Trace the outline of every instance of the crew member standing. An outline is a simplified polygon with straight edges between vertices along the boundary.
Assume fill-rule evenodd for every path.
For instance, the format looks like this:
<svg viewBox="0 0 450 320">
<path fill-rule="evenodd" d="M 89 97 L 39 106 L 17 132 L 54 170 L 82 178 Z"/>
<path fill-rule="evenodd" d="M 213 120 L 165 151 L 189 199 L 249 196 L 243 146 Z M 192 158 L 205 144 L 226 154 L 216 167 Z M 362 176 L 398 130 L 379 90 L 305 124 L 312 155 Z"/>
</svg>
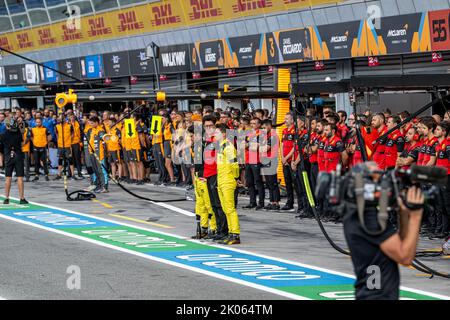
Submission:
<svg viewBox="0 0 450 320">
<path fill-rule="evenodd" d="M 217 227 L 214 212 L 212 208 L 208 189 L 207 180 L 204 176 L 204 166 L 202 157 L 204 148 L 204 145 L 202 140 L 201 129 L 197 132 L 194 132 L 196 127 L 192 126 L 187 130 L 190 137 L 191 144 L 190 146 L 193 163 L 194 163 L 194 171 L 193 180 L 195 195 L 195 209 L 196 217 L 200 222 L 201 229 L 200 234 L 193 237 L 194 238 L 199 238 L 212 239 L 217 233 Z"/>
<path fill-rule="evenodd" d="M 58 176 L 53 180 L 57 180 L 62 178 L 61 173 L 62 175 L 63 165 L 65 171 L 68 163 L 70 170 L 69 174 L 72 180 L 77 180 L 74 174 L 74 169 L 72 153 L 71 147 L 74 134 L 73 127 L 63 116 L 60 116 L 59 122 L 56 126 L 57 139 L 58 153 Z"/>
<path fill-rule="evenodd" d="M 385 159 L 386 169 L 391 169 L 395 168 L 398 156 L 400 156 L 403 151 L 405 142 L 404 137 L 398 129 L 388 135 L 388 136 L 385 148 Z M 401 122 L 400 117 L 396 116 L 392 116 L 388 118 L 387 125 L 388 130 L 390 130 L 394 127 Z"/>
<path fill-rule="evenodd" d="M 236 181 L 239 177 L 239 165 L 237 161 L 236 150 L 232 142 L 227 139 L 227 132 L 228 126 L 224 124 L 220 124 L 216 127 L 220 132 L 222 136 L 220 142 L 220 147 L 217 159 L 217 170 L 218 192 L 221 205 L 226 217 L 228 228 L 228 237 L 222 240 L 220 243 L 229 245 L 240 244 L 240 230 L 239 221 L 236 209 L 236 193 L 237 183 Z"/>
<path fill-rule="evenodd" d="M 208 190 L 212 208 L 216 218 L 217 230 L 217 235 L 211 239 L 218 241 L 221 241 L 228 238 L 228 228 L 226 216 L 222 209 L 221 203 L 218 192 L 217 162 L 218 141 L 215 140 L 215 134 L 216 126 L 215 128 L 216 119 L 212 116 L 205 116 L 203 119 L 203 125 L 205 132 L 205 137 L 206 141 L 204 151 L 204 176 L 207 180 Z"/>
<path fill-rule="evenodd" d="M 373 161 L 377 163 L 379 169 L 384 170 L 386 169 L 386 164 L 385 149 L 387 138 L 376 140 L 374 152 L 373 157 Z M 385 134 L 388 130 L 385 124 L 385 117 L 383 113 L 378 113 L 373 116 L 372 121 L 372 126 L 374 130 L 378 131 L 380 137 Z"/>
<path fill-rule="evenodd" d="M 287 198 L 287 204 L 280 209 L 286 211 L 290 211 L 294 209 L 294 189 L 298 198 L 300 198 L 299 190 L 298 185 L 294 179 L 291 164 L 294 159 L 295 143 L 295 138 L 296 134 L 293 117 L 291 113 L 287 113 L 285 117 L 285 123 L 286 127 L 282 133 L 282 155 L 283 173 L 285 181 L 286 186 Z"/>
<path fill-rule="evenodd" d="M 252 130 L 248 137 L 248 156 L 247 163 L 245 168 L 247 188 L 249 189 L 250 204 L 242 208 L 246 209 L 251 209 L 260 210 L 264 208 L 264 197 L 265 199 L 264 185 L 261 174 L 261 166 L 259 152 L 259 145 L 261 121 L 260 119 L 255 117 L 250 122 Z M 258 194 L 258 204 L 256 201 L 256 190 Z"/>
<path fill-rule="evenodd" d="M 46 181 L 49 181 L 49 174 L 47 160 L 47 149 L 48 143 L 52 138 L 50 133 L 47 128 L 42 125 L 42 119 L 36 119 L 35 127 L 31 129 L 31 139 L 34 149 L 35 174 L 33 181 L 39 180 L 39 170 L 41 162 L 42 161 Z"/>
</svg>

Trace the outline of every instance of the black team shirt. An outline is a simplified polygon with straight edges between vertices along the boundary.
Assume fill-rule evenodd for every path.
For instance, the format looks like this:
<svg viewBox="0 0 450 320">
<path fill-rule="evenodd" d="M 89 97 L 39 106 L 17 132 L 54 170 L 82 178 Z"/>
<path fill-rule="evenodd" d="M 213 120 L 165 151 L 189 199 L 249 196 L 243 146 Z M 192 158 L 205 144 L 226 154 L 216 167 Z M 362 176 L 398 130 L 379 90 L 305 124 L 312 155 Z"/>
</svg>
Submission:
<svg viewBox="0 0 450 320">
<path fill-rule="evenodd" d="M 360 224 L 357 213 L 347 213 L 343 220 L 345 237 L 350 251 L 355 273 L 357 278 L 355 283 L 356 295 L 356 300 L 399 300 L 399 295 L 400 277 L 398 264 L 385 255 L 380 248 L 381 244 L 396 233 L 391 223 L 388 221 L 386 229 L 381 235 L 375 236 L 368 235 L 364 230 Z M 365 217 L 366 227 L 370 230 L 379 230 L 376 211 L 366 207 Z M 375 283 L 372 279 L 375 274 L 371 270 L 371 266 L 379 267 L 380 271 L 380 289 L 371 289 L 370 286 Z"/>
</svg>

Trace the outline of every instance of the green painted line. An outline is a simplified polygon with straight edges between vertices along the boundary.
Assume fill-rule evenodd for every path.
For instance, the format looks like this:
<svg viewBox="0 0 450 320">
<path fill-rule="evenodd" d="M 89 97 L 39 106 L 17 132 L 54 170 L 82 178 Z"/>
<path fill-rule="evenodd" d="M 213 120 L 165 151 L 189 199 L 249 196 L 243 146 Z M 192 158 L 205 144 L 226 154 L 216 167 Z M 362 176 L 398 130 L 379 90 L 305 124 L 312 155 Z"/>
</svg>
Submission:
<svg viewBox="0 0 450 320">
<path fill-rule="evenodd" d="M 316 286 L 304 287 L 284 287 L 279 289 L 295 294 L 298 294 L 313 300 L 354 300 L 355 296 L 355 291 L 353 285 L 343 285 Z M 401 300 L 407 300 L 411 299 L 416 300 L 441 300 L 436 298 L 415 293 L 410 291 L 400 290 L 400 294 Z"/>
<path fill-rule="evenodd" d="M 212 247 L 161 234 L 158 233 L 131 227 L 119 225 L 116 227 L 80 228 L 63 228 L 61 230 L 84 237 L 99 241 L 123 248 L 139 252 L 143 252 L 178 251 L 207 250 L 213 249 Z"/>
</svg>

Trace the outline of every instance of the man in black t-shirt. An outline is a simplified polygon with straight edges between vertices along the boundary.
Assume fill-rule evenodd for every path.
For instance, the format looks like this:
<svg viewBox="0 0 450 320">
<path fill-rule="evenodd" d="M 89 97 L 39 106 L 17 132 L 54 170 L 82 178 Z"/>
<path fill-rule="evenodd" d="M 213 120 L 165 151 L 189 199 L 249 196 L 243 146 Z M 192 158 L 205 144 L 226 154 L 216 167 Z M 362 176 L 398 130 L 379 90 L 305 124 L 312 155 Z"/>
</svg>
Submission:
<svg viewBox="0 0 450 320">
<path fill-rule="evenodd" d="M 400 221 L 398 233 L 393 227 L 388 220 L 386 229 L 378 235 L 369 235 L 363 228 L 356 212 L 352 214 L 347 214 L 344 218 L 344 232 L 350 251 L 355 273 L 357 278 L 355 285 L 357 300 L 399 300 L 400 277 L 398 263 L 409 266 L 415 257 L 423 209 L 411 210 L 406 207 L 401 199 L 397 199 L 400 207 L 399 214 Z M 364 214 L 365 225 L 368 230 L 379 230 L 377 217 L 379 213 L 375 208 L 366 207 Z M 407 191 L 406 200 L 409 204 L 421 206 L 424 202 L 424 197 L 420 188 L 412 187 Z"/>
<path fill-rule="evenodd" d="M 20 204 L 28 204 L 24 197 L 24 187 L 23 183 L 24 171 L 24 154 L 22 151 L 22 134 L 18 127 L 18 126 L 14 119 L 11 118 L 6 121 L 6 132 L 0 135 L 0 140 L 4 146 L 5 168 L 5 196 L 6 198 L 2 204 L 9 204 L 9 195 L 10 193 L 12 176 L 14 171 L 16 172 L 17 179 L 20 198 Z"/>
</svg>

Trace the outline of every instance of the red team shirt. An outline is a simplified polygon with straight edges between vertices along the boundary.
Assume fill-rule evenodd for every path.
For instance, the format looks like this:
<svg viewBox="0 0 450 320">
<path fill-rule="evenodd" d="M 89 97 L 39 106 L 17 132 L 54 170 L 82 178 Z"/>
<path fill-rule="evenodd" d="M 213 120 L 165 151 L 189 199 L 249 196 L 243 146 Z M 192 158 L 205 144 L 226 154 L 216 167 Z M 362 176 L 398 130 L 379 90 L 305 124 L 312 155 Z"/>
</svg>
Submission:
<svg viewBox="0 0 450 320">
<path fill-rule="evenodd" d="M 385 164 L 386 168 L 390 168 L 395 167 L 397 159 L 399 153 L 403 152 L 405 141 L 403 136 L 399 130 L 396 130 L 389 135 L 385 146 Z"/>
<path fill-rule="evenodd" d="M 333 172 L 331 171 L 336 171 L 337 166 L 340 162 L 341 154 L 344 150 L 344 145 L 341 139 L 339 138 L 335 135 L 329 139 L 328 140 L 325 145 L 324 153 L 325 163 L 325 171 L 329 173 Z"/>
</svg>

